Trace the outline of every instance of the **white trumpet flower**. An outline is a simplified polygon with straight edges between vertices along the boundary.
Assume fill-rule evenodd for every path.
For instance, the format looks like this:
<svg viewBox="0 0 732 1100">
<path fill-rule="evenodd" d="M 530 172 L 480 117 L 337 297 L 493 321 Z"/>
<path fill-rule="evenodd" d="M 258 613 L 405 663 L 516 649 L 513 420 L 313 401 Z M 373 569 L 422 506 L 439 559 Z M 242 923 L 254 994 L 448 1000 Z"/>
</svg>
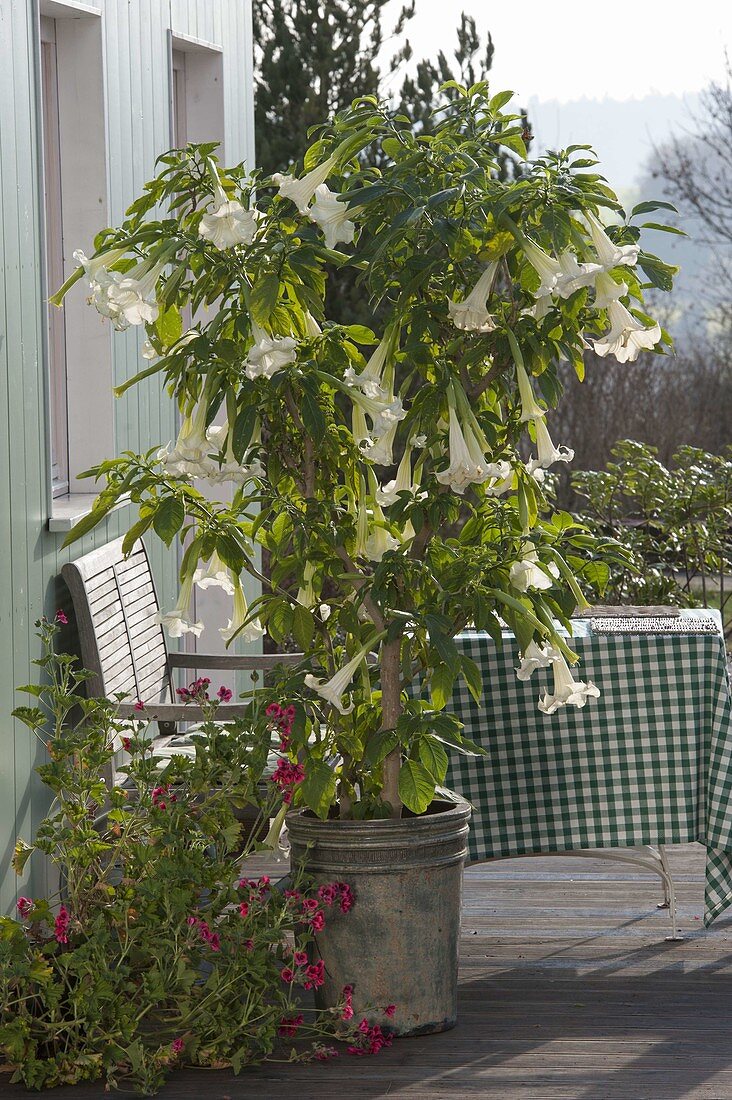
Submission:
<svg viewBox="0 0 732 1100">
<path fill-rule="evenodd" d="M 352 402 L 359 405 L 372 422 L 371 438 L 378 439 L 385 434 L 400 421 L 404 419 L 406 415 L 400 398 L 388 394 L 386 399 L 370 397 L 366 394 L 361 392 L 356 387 L 352 387 L 349 393 Z"/>
<path fill-rule="evenodd" d="M 579 263 L 575 254 L 566 249 L 558 258 L 559 265 L 562 273 L 556 283 L 555 293 L 563 299 L 567 299 L 579 289 L 594 284 L 596 278 L 603 270 L 601 265 L 594 263 Z"/>
<path fill-rule="evenodd" d="M 533 389 L 528 374 L 523 366 L 520 362 L 516 362 L 516 368 L 517 380 L 521 404 L 521 422 L 540 419 L 545 415 L 545 410 L 537 403 Z"/>
<path fill-rule="evenodd" d="M 332 250 L 340 242 L 350 245 L 353 241 L 356 225 L 348 216 L 355 211 L 349 209 L 345 202 L 340 201 L 339 196 L 328 188 L 327 184 L 323 183 L 315 188 L 315 200 L 307 210 L 308 217 L 321 228 L 324 234 L 326 246 Z"/>
<path fill-rule="evenodd" d="M 540 277 L 541 282 L 539 288 L 534 293 L 534 298 L 539 299 L 548 296 L 555 292 L 558 281 L 565 276 L 561 265 L 558 260 L 552 257 L 531 240 L 523 238 L 522 247 L 528 261 Z"/>
<path fill-rule="evenodd" d="M 520 592 L 526 592 L 530 589 L 545 590 L 551 588 L 559 574 L 557 567 L 553 562 L 548 564 L 541 562 L 533 543 L 527 541 L 521 560 L 512 563 L 509 570 L 509 578 L 512 585 Z"/>
<path fill-rule="evenodd" d="M 362 372 L 358 374 L 350 367 L 345 371 L 344 378 L 348 385 L 358 387 L 368 396 L 375 399 L 383 400 L 388 399 L 389 390 L 392 383 L 392 359 L 395 343 L 394 332 L 387 331 L 371 355 Z"/>
<path fill-rule="evenodd" d="M 413 448 L 407 446 L 397 469 L 396 478 L 376 489 L 376 502 L 383 507 L 388 506 L 398 501 L 400 492 L 407 492 L 414 495 L 415 489 L 412 482 L 411 453 Z"/>
<path fill-rule="evenodd" d="M 135 326 L 154 323 L 159 315 L 159 307 L 156 297 L 157 280 L 167 261 L 164 259 L 157 262 L 147 259 L 115 281 L 106 289 L 107 300 L 117 313 L 117 318 L 111 317 L 116 327 L 118 317 L 125 326 Z"/>
<path fill-rule="evenodd" d="M 236 637 L 246 643 L 253 643 L 263 636 L 265 632 L 258 619 L 254 619 L 247 624 L 248 608 L 241 584 L 237 581 L 234 593 L 233 615 L 226 628 L 219 628 L 219 633 L 227 645 Z"/>
<path fill-rule="evenodd" d="M 399 423 L 394 423 L 390 429 L 378 438 L 374 439 L 369 436 L 358 444 L 363 458 L 377 466 L 391 466 L 393 462 L 393 448 Z"/>
<path fill-rule="evenodd" d="M 611 328 L 601 339 L 592 341 L 596 354 L 602 357 L 612 354 L 619 363 L 635 362 L 641 350 L 649 350 L 661 341 L 661 328 L 657 322 L 648 327 L 638 320 L 618 301 L 611 301 L 607 308 Z"/>
<path fill-rule="evenodd" d="M 493 497 L 498 497 L 503 495 L 514 487 L 515 475 L 513 468 L 509 462 L 504 460 L 493 464 L 497 469 L 496 475 L 486 485 L 486 494 Z"/>
<path fill-rule="evenodd" d="M 498 265 L 496 261 L 487 264 L 471 292 L 463 301 L 457 302 L 449 299 L 448 308 L 452 322 L 459 330 L 487 333 L 496 328 L 494 319 L 487 309 L 487 302 Z"/>
<path fill-rule="evenodd" d="M 344 696 L 362 662 L 377 640 L 374 638 L 361 648 L 348 663 L 328 680 L 320 679 L 311 674 L 307 674 L 304 679 L 305 685 L 318 694 L 343 715 L 351 713 L 354 708 L 353 701 L 348 706 L 344 702 Z"/>
<path fill-rule="evenodd" d="M 574 457 L 574 451 L 566 446 L 555 447 L 551 439 L 544 416 L 534 419 L 538 455 L 536 459 L 530 459 L 527 465 L 528 472 L 533 475 L 540 468 L 546 470 L 556 462 L 570 462 Z"/>
<path fill-rule="evenodd" d="M 75 250 L 73 256 L 77 263 L 84 268 L 85 273 L 89 280 L 89 285 L 93 288 L 95 284 L 102 286 L 108 286 L 114 281 L 116 276 L 122 277 L 122 273 L 109 271 L 111 267 L 127 254 L 127 248 L 110 249 L 106 252 L 89 259 L 81 249 Z"/>
<path fill-rule="evenodd" d="M 313 583 L 316 571 L 315 564 L 307 560 L 303 570 L 303 578 L 304 584 L 299 587 L 296 597 L 296 602 L 306 608 L 310 608 L 314 606 L 316 602 L 316 598 Z"/>
<path fill-rule="evenodd" d="M 223 462 L 210 461 L 210 467 L 206 475 L 208 480 L 213 484 L 231 482 L 237 485 L 244 485 L 254 478 L 261 478 L 265 476 L 265 471 L 259 459 L 255 457 L 249 458 L 251 447 L 244 455 L 241 463 L 237 461 L 233 451 L 233 439 L 228 424 L 222 425 L 212 425 L 207 432 L 207 438 L 212 448 L 220 453 L 226 444 Z M 259 443 L 259 430 L 257 430 L 255 443 Z"/>
<path fill-rule="evenodd" d="M 175 446 L 171 452 L 169 446 L 159 450 L 157 457 L 167 472 L 175 476 L 199 477 L 203 478 L 208 477 L 217 470 L 216 464 L 209 458 L 208 453 L 211 448 L 206 429 L 208 406 L 207 401 L 202 398 L 193 414 L 185 416 Z"/>
<path fill-rule="evenodd" d="M 161 624 L 171 638 L 178 638 L 190 633 L 199 638 L 204 629 L 203 622 L 191 620 L 189 609 L 193 588 L 193 575 L 191 574 L 184 579 L 176 605 L 172 611 L 166 613 L 158 612 L 155 617 L 155 621 Z"/>
<path fill-rule="evenodd" d="M 632 266 L 636 264 L 639 252 L 639 244 L 617 245 L 610 239 L 601 223 L 590 212 L 585 212 L 585 217 L 588 223 L 592 241 L 602 268 L 606 271 L 621 265 Z"/>
<path fill-rule="evenodd" d="M 248 378 L 252 380 L 261 377 L 269 378 L 295 361 L 297 357 L 297 343 L 293 337 L 270 336 L 257 323 L 252 322 L 252 332 L 254 343 L 248 353 L 245 363 L 245 372 Z"/>
<path fill-rule="evenodd" d="M 449 464 L 446 470 L 437 472 L 435 476 L 440 483 L 448 486 L 459 495 L 463 495 L 468 485 L 481 483 L 500 476 L 504 468 L 501 463 L 489 463 L 482 451 L 473 429 L 469 424 L 462 426 L 451 399 L 449 405 Z"/>
<path fill-rule="evenodd" d="M 520 660 L 520 666 L 515 670 L 517 679 L 523 681 L 529 680 L 536 669 L 548 667 L 560 657 L 560 651 L 550 645 L 541 646 L 532 639 L 526 648 Z"/>
<path fill-rule="evenodd" d="M 560 654 L 553 661 L 553 673 L 554 679 L 552 696 L 545 692 L 544 697 L 539 699 L 539 710 L 548 715 L 553 714 L 559 707 L 570 705 L 580 708 L 584 707 L 589 698 L 597 698 L 601 695 L 599 689 L 591 682 L 575 681 L 570 668 L 564 656 Z"/>
<path fill-rule="evenodd" d="M 207 565 L 199 564 L 194 573 L 193 582 L 203 590 L 213 587 L 221 587 L 228 595 L 235 595 L 235 584 L 231 571 L 223 562 L 215 550 L 211 556 Z"/>
<path fill-rule="evenodd" d="M 308 207 L 318 187 L 326 181 L 336 164 L 336 158 L 332 156 L 299 179 L 289 175 L 276 174 L 271 177 L 278 186 L 279 194 L 284 197 L 292 200 L 302 214 L 308 213 Z"/>
<path fill-rule="evenodd" d="M 322 329 L 310 311 L 306 309 L 304 314 L 305 328 L 305 332 L 308 339 L 314 339 L 321 335 L 322 335 Z"/>
<path fill-rule="evenodd" d="M 609 305 L 627 294 L 628 288 L 626 283 L 617 283 L 608 273 L 602 272 L 597 275 L 595 283 L 596 294 L 594 304 L 594 308 L 598 310 L 603 309 L 607 309 Z"/>
<path fill-rule="evenodd" d="M 229 199 L 220 184 L 216 183 L 214 187 L 214 197 L 211 201 L 199 224 L 199 235 L 204 239 L 209 241 L 220 251 L 240 244 L 251 245 L 257 226 L 256 218 L 252 212 L 247 210 L 236 200 Z"/>
</svg>

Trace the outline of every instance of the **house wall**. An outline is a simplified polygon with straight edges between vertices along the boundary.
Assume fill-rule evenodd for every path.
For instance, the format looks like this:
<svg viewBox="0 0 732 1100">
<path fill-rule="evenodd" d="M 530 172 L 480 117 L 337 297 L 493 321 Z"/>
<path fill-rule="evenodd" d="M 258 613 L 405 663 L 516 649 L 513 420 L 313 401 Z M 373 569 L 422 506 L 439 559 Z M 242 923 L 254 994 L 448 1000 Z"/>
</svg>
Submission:
<svg viewBox="0 0 732 1100">
<path fill-rule="evenodd" d="M 43 870 L 31 860 L 28 875 L 17 881 L 9 866 L 17 834 L 30 840 L 47 807 L 46 793 L 34 772 L 43 754 L 26 729 L 10 717 L 11 708 L 28 699 L 16 695 L 15 686 L 32 681 L 38 672 L 31 663 L 38 653 L 33 624 L 43 613 L 51 617 L 64 598 L 58 577 L 62 564 L 122 534 L 134 517 L 124 508 L 79 544 L 62 551 L 63 535 L 48 532 L 50 502 L 42 276 L 42 225 L 36 85 L 38 5 L 34 0 L 2 0 L 0 7 L 0 351 L 0 912 L 12 912 L 17 894 L 44 890 Z M 248 0 L 85 0 L 84 8 L 101 12 L 107 141 L 108 210 L 113 225 L 153 172 L 155 158 L 170 146 L 169 32 L 223 47 L 225 159 L 231 164 L 254 156 L 251 57 L 251 12 Z M 159 383 L 153 379 L 136 387 L 114 404 L 115 439 L 109 441 L 109 455 L 127 448 L 140 451 L 173 438 L 176 430 L 173 406 L 159 393 Z M 113 336 L 113 374 L 117 384 L 140 370 L 140 331 L 130 330 Z M 175 587 L 175 557 L 154 540 L 149 541 L 161 599 L 170 601 Z M 88 250 L 91 240 L 73 243 Z"/>
</svg>

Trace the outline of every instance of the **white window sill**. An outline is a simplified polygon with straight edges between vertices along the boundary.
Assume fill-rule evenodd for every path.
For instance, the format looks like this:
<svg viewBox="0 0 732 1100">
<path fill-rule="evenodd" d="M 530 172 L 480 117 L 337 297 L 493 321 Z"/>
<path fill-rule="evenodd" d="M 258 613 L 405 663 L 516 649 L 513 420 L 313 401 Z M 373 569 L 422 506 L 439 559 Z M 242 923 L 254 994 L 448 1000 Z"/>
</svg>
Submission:
<svg viewBox="0 0 732 1100">
<path fill-rule="evenodd" d="M 64 533 L 70 531 L 77 522 L 90 513 L 98 494 L 71 493 L 53 498 L 48 523 L 48 530 L 53 533 Z M 110 513 L 125 507 L 129 504 L 129 498 L 123 498 L 111 509 Z"/>
</svg>

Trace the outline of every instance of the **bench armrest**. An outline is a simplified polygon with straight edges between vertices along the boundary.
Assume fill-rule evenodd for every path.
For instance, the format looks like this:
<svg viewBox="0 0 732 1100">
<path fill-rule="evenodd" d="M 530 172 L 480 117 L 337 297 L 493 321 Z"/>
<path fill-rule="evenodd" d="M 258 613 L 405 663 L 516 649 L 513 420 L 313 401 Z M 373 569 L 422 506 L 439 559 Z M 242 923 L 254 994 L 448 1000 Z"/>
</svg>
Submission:
<svg viewBox="0 0 732 1100">
<path fill-rule="evenodd" d="M 245 671 L 264 670 L 275 668 L 279 665 L 290 665 L 300 663 L 304 658 L 304 654 L 300 653 L 242 655 L 244 654 L 213 654 L 178 652 L 168 652 L 168 662 L 171 668 L 195 668 L 241 670 Z"/>
</svg>

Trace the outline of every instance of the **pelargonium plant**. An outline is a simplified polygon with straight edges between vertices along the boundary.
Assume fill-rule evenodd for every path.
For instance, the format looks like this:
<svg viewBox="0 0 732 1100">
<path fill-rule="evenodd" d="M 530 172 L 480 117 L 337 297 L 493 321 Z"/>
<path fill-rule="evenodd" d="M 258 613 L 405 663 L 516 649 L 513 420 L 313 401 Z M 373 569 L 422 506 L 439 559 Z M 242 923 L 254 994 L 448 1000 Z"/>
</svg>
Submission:
<svg viewBox="0 0 732 1100">
<path fill-rule="evenodd" d="M 157 758 L 144 721 L 117 721 L 115 701 L 87 700 L 81 692 L 85 677 L 69 656 L 52 652 L 58 625 L 42 621 L 44 684 L 21 689 L 37 697 L 42 706 L 20 707 L 14 712 L 40 738 L 49 759 L 38 771 L 55 798 L 32 847 L 19 840 L 13 865 L 19 875 L 35 850 L 47 857 L 59 887 L 55 894 L 18 898 L 16 919 L 0 916 L 0 1060 L 14 1068 L 13 1079 L 35 1089 L 98 1079 L 113 1087 L 153 1094 L 172 1071 L 186 1065 L 241 1068 L 267 1060 L 324 1060 L 342 1054 L 374 1053 L 391 1042 L 388 1023 L 394 1006 L 377 1006 L 366 1018 L 355 1019 L 350 986 L 333 1009 L 315 1013 L 303 992 L 323 985 L 325 968 L 310 944 L 330 920 L 347 919 L 355 899 L 347 882 L 324 883 L 315 889 L 301 876 L 284 889 L 265 875 L 247 872 L 246 859 L 262 846 L 257 839 L 281 804 L 279 785 L 267 780 L 267 731 L 274 719 L 252 705 L 249 716 L 224 727 L 216 721 L 217 701 L 206 682 L 196 681 L 188 692 L 208 714 L 190 757 Z M 235 811 L 246 806 L 260 808 L 245 834 Z M 275 722 L 285 738 L 291 717 L 280 707 Z M 115 756 L 119 764 L 116 782 L 103 777 Z"/>
<path fill-rule="evenodd" d="M 191 146 L 160 157 L 160 170 L 117 228 L 103 231 L 71 280 L 87 279 L 92 305 L 118 329 L 144 328 L 146 367 L 116 392 L 158 373 L 177 402 L 182 422 L 178 438 L 143 455 L 125 454 L 90 471 L 105 482 L 94 510 L 69 536 L 72 540 L 95 525 L 125 493 L 140 509 L 125 546 L 151 530 L 166 541 L 185 540 L 177 605 L 162 617 L 172 637 L 202 631 L 189 612 L 194 585 L 219 585 L 232 596 L 232 615 L 223 637 L 253 642 L 262 636 L 306 651 L 304 663 L 281 685 L 298 710 L 288 751 L 305 773 L 294 800 L 325 818 L 337 801 L 345 817 L 399 816 L 403 805 L 418 814 L 428 807 L 447 770 L 447 749 L 471 750 L 445 707 L 460 676 L 477 699 L 490 687 L 453 639 L 469 623 L 499 639 L 507 623 L 525 655 L 518 675 L 551 666 L 555 685 L 538 704 L 548 714 L 565 705 L 583 706 L 598 690 L 573 674 L 569 617 L 583 601 L 582 586 L 602 574 L 606 549 L 564 513 L 545 515 L 542 482 L 548 469 L 573 457 L 550 433 L 550 408 L 561 397 L 556 363 L 568 359 L 581 377 L 585 347 L 625 363 L 671 342 L 643 308 L 645 287 L 670 288 L 674 270 L 641 249 L 638 216 L 665 204 L 641 203 L 628 219 L 586 145 L 527 161 L 519 114 L 505 113 L 512 95 L 478 84 L 468 90 L 451 83 L 431 135 L 367 97 L 315 131 L 301 171 L 269 177 L 217 164 L 212 145 Z M 350 265 L 378 324 L 334 324 L 324 315 L 325 289 L 331 271 Z M 247 607 L 242 586 L 245 574 L 261 583 L 261 594 Z M 508 150 L 516 157 L 510 179 L 498 178 L 498 157 Z M 234 490 L 230 502 L 211 500 L 211 486 L 226 483 Z"/>
</svg>

